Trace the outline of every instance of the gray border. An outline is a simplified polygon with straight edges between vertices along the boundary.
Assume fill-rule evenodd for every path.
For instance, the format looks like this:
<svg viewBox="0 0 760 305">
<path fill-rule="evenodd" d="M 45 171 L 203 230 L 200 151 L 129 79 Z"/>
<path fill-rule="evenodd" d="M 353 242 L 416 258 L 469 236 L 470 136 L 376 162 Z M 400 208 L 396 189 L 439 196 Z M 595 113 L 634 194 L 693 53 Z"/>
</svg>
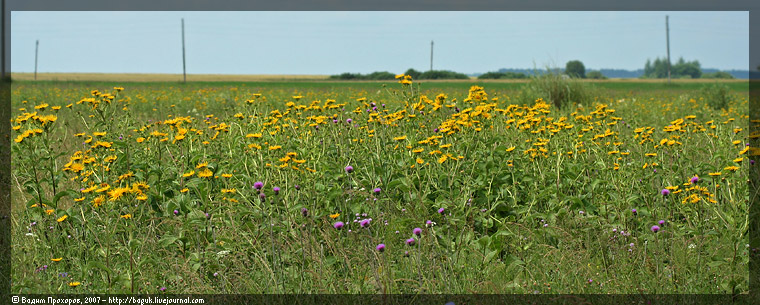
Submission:
<svg viewBox="0 0 760 305">
<path fill-rule="evenodd" d="M 10 11 L 237 11 L 241 10 L 266 11 L 417 11 L 587 11 L 750 11 L 750 72 L 750 107 L 750 120 L 760 119 L 755 107 L 760 87 L 760 72 L 756 72 L 760 64 L 760 38 L 757 33 L 760 28 L 760 1 L 746 0 L 717 1 L 713 0 L 670 1 L 654 0 L 625 1 L 603 0 L 564 1 L 542 0 L 512 0 L 508 1 L 478 0 L 463 1 L 459 0 L 388 0 L 384 1 L 332 0 L 318 2 L 310 0 L 252 1 L 238 0 L 218 1 L 186 0 L 136 0 L 126 1 L 86 0 L 6 0 L 2 18 L 7 27 L 1 38 L 6 41 L 5 49 L 10 51 Z M 10 140 L 8 136 L 10 131 L 10 84 L 4 81 L 0 85 L 0 155 L 0 252 L 0 302 L 5 303 L 10 292 L 10 201 L 3 199 L 10 191 Z M 669 295 L 665 296 L 553 296 L 539 296 L 535 298 L 509 296 L 458 296 L 467 304 L 484 304 L 510 303 L 528 300 L 541 303 L 583 303 L 591 301 L 617 302 L 678 300 L 682 302 L 707 301 L 711 303 L 737 301 L 723 296 L 701 296 Z M 750 260 L 750 294 L 739 296 L 741 303 L 760 298 L 758 292 L 760 260 L 755 254 Z M 760 228 L 757 221 L 759 207 L 751 196 L 750 209 L 750 248 L 760 248 Z M 206 296 L 218 300 L 242 300 L 264 302 L 282 300 L 286 296 L 263 296 L 253 299 L 249 296 Z M 359 298 L 352 296 L 301 296 L 306 299 L 330 303 L 347 298 L 355 303 Z M 421 296 L 422 300 L 439 301 L 444 299 L 433 296 Z M 751 186 L 757 185 L 760 177 L 751 176 Z M 8 66 L 10 66 L 10 53 L 3 52 Z M 366 302 L 382 301 L 367 295 Z M 750 132 L 757 131 L 750 123 Z M 397 300 L 409 300 L 402 297 L 393 297 Z M 752 147 L 758 147 L 754 141 Z"/>
</svg>

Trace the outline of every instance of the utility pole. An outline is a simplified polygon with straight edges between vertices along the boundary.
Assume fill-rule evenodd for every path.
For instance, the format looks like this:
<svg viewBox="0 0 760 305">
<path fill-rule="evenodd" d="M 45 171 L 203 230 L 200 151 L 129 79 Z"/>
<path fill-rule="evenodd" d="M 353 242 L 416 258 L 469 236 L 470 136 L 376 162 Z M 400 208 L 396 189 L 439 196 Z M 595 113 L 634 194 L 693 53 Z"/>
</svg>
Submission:
<svg viewBox="0 0 760 305">
<path fill-rule="evenodd" d="M 430 71 L 434 70 L 433 69 L 433 49 L 434 43 L 431 39 L 431 47 L 430 64 Z"/>
<path fill-rule="evenodd" d="M 39 40 L 36 40 L 35 55 L 35 62 L 34 77 L 35 82 L 37 79 L 37 74 L 38 58 L 38 54 Z"/>
<path fill-rule="evenodd" d="M 669 37 L 669 17 L 670 16 L 666 15 L 666 44 L 667 50 L 668 76 L 668 84 L 670 84 L 671 80 L 671 62 L 670 58 Z"/>
<path fill-rule="evenodd" d="M 184 18 L 181 19 L 182 31 L 182 49 L 183 69 L 183 82 L 187 83 L 186 82 L 186 68 L 185 49 L 185 43 L 184 24 Z"/>
</svg>

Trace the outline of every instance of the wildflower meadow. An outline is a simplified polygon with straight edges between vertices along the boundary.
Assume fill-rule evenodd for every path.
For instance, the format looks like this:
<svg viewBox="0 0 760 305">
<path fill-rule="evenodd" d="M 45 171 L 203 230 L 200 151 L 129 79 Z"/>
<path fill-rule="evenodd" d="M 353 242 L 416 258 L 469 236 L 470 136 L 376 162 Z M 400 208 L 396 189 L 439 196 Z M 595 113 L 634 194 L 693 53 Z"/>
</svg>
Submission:
<svg viewBox="0 0 760 305">
<path fill-rule="evenodd" d="M 421 82 L 401 74 L 395 81 L 377 82 L 288 81 L 237 83 L 224 82 L 188 83 L 14 82 L 11 95 L 12 293 L 29 294 L 111 293 L 144 294 L 435 294 L 439 293 L 598 294 L 745 293 L 749 287 L 748 262 L 759 250 L 749 246 L 750 173 L 757 174 L 757 152 L 750 148 L 749 101 L 747 82 L 722 83 L 719 103 L 705 84 L 684 82 L 671 85 L 644 83 L 559 84 L 579 94 L 556 94 L 534 82 Z"/>
</svg>

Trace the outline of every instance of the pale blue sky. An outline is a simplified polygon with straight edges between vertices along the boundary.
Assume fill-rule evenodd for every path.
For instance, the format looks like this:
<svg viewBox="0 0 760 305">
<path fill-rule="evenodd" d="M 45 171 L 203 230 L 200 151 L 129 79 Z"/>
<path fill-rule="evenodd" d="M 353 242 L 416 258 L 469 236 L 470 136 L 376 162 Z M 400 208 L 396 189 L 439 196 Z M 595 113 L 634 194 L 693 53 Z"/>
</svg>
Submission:
<svg viewBox="0 0 760 305">
<path fill-rule="evenodd" d="M 563 67 L 568 60 L 581 60 L 587 69 L 612 68 L 632 70 L 642 68 L 647 60 L 666 55 L 665 15 L 670 15 L 670 46 L 672 59 L 700 60 L 703 68 L 747 70 L 749 66 L 749 12 L 387 12 L 62 12 L 13 11 L 11 15 L 11 71 L 16 72 L 33 72 L 35 40 L 40 39 L 38 72 L 171 73 L 182 73 L 180 18 L 185 18 L 187 68 L 188 74 L 336 74 L 344 72 L 367 73 L 377 71 L 400 73 L 409 68 L 426 71 L 430 64 L 430 41 L 435 40 L 433 68 L 469 73 L 481 73 L 506 68 L 542 68 L 548 65 Z"/>
</svg>

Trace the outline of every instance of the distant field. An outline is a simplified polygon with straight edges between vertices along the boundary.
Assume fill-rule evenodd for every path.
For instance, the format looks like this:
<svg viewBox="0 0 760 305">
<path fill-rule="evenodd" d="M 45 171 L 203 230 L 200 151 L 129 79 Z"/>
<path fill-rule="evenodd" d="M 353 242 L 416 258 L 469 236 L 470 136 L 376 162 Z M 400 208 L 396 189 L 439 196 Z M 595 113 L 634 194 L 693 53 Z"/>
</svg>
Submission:
<svg viewBox="0 0 760 305">
<path fill-rule="evenodd" d="M 122 73 L 37 73 L 37 80 L 42 81 L 94 81 L 117 82 L 178 82 L 183 80 L 183 74 L 144 74 Z M 277 81 L 322 81 L 329 80 L 329 75 L 289 75 L 263 74 L 241 75 L 206 74 L 188 74 L 187 81 L 195 82 L 254 82 Z M 469 82 L 476 81 L 488 83 L 528 83 L 528 79 L 478 80 L 474 77 L 469 80 L 423 80 L 427 82 Z M 710 79 L 674 79 L 671 83 L 681 84 L 723 82 L 728 83 L 748 83 L 743 79 L 722 80 Z M 595 83 L 612 83 L 623 82 L 646 83 L 663 83 L 667 81 L 660 79 L 624 79 L 617 78 L 604 80 L 586 80 Z M 25 81 L 34 80 L 34 73 L 11 73 L 12 80 Z M 361 82 L 383 82 L 381 81 L 357 81 Z M 336 79 L 335 82 L 345 82 Z"/>
<path fill-rule="evenodd" d="M 37 80 L 44 81 L 104 81 L 127 82 L 174 82 L 183 80 L 183 74 L 137 74 L 125 73 L 121 74 L 99 73 L 37 73 Z M 195 82 L 218 81 L 226 82 L 235 81 L 245 82 L 262 81 L 295 80 L 324 80 L 328 79 L 329 75 L 231 75 L 209 74 L 188 74 L 186 80 Z M 12 80 L 34 80 L 34 73 L 11 73 Z"/>
</svg>

